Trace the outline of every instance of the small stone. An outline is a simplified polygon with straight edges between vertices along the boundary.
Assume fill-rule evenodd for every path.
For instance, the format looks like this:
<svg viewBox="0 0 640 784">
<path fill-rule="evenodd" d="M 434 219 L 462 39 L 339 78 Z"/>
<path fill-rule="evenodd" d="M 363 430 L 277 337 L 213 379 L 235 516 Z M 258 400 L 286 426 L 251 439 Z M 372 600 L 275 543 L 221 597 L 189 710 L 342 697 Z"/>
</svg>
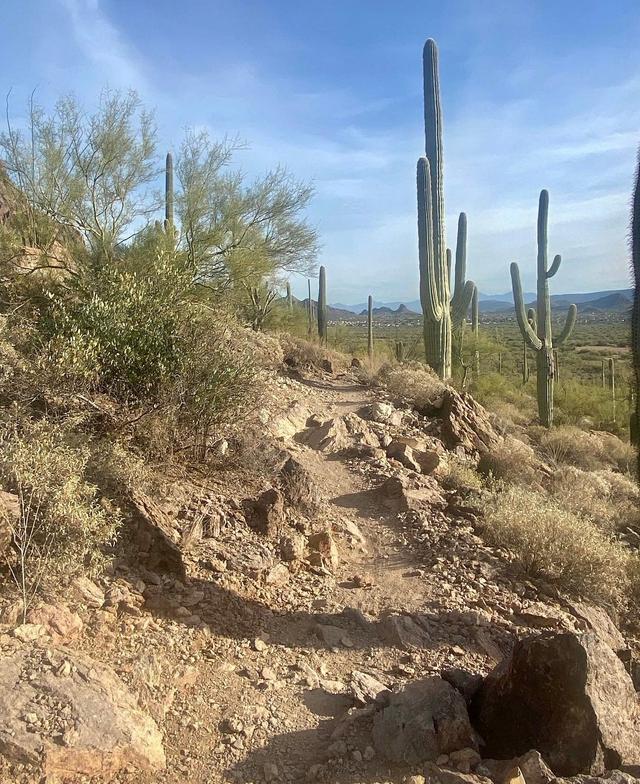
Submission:
<svg viewBox="0 0 640 784">
<path fill-rule="evenodd" d="M 469 748 L 464 748 L 450 753 L 449 758 L 451 763 L 461 772 L 468 773 L 481 761 L 481 757 L 476 750 Z"/>
<path fill-rule="evenodd" d="M 369 745 L 365 748 L 364 753 L 363 755 L 365 760 L 369 761 L 373 759 L 375 756 L 375 751 L 373 747 Z"/>
<path fill-rule="evenodd" d="M 347 753 L 347 747 L 345 742 L 341 740 L 338 740 L 329 745 L 327 749 L 327 755 L 331 758 L 339 758 L 345 756 Z"/>
<path fill-rule="evenodd" d="M 352 752 L 352 758 L 358 763 L 362 762 L 363 757 L 361 752 L 357 749 Z"/>
<path fill-rule="evenodd" d="M 278 781 L 279 777 L 279 770 L 277 766 L 273 763 L 265 763 L 263 768 L 264 778 L 266 782 Z"/>
<path fill-rule="evenodd" d="M 412 775 L 406 778 L 405 781 L 406 784 L 425 784 L 426 780 L 424 776 L 417 774 L 419 775 Z"/>
<path fill-rule="evenodd" d="M 14 637 L 23 642 L 30 642 L 42 637 L 45 633 L 45 629 L 42 624 L 30 623 L 26 623 L 14 628 L 13 633 Z"/>
<path fill-rule="evenodd" d="M 263 680 L 268 681 L 273 681 L 277 679 L 276 672 L 272 668 L 264 666 L 261 671 L 260 674 Z"/>
<path fill-rule="evenodd" d="M 256 638 L 253 644 L 254 650 L 259 651 L 263 651 L 267 648 L 267 644 L 264 640 L 260 638 Z"/>
</svg>

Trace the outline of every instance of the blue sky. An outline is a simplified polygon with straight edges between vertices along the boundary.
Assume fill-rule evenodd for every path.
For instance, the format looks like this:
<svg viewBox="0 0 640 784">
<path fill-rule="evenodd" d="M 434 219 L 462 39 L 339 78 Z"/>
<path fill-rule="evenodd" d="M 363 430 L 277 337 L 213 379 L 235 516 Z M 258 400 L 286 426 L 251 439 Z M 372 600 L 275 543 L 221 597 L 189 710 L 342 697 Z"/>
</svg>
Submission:
<svg viewBox="0 0 640 784">
<path fill-rule="evenodd" d="M 409 300 L 417 298 L 415 162 L 423 152 L 421 50 L 427 36 L 439 43 L 444 125 L 446 199 L 448 238 L 453 243 L 458 211 L 467 211 L 469 226 L 468 274 L 487 294 L 509 290 L 508 263 L 519 260 L 526 289 L 534 285 L 536 208 L 540 188 L 550 189 L 550 253 L 562 252 L 564 263 L 554 282 L 556 293 L 628 286 L 628 211 L 637 144 L 640 140 L 640 9 L 636 0 L 484 0 L 296 0 L 3 0 L 0 33 L 0 89 L 12 92 L 12 107 L 19 114 L 34 86 L 45 105 L 70 90 L 90 104 L 104 86 L 137 89 L 146 104 L 156 109 L 162 148 L 176 147 L 186 127 L 206 126 L 214 135 L 239 135 L 251 145 L 235 159 L 248 174 L 259 174 L 281 162 L 300 178 L 314 181 L 317 192 L 308 216 L 320 232 L 331 301 L 360 302 L 371 292 L 377 300 Z M 294 293 L 304 295 L 305 281 L 294 281 Z"/>
</svg>

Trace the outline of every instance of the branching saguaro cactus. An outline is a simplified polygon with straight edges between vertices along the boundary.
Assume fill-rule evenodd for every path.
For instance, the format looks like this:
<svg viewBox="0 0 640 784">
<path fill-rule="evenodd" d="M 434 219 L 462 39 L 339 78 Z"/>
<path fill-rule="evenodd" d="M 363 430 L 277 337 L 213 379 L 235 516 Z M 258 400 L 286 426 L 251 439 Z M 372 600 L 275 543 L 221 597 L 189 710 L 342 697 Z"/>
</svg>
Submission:
<svg viewBox="0 0 640 784">
<path fill-rule="evenodd" d="M 637 441 L 640 430 L 640 161 L 639 163 L 634 194 L 631 231 L 632 247 L 632 266 L 634 277 L 634 298 L 632 316 L 632 347 L 636 389 L 636 405 L 634 431 Z M 640 448 L 638 454 L 638 479 L 640 483 Z"/>
<path fill-rule="evenodd" d="M 548 243 L 547 239 L 549 196 L 547 190 L 542 190 L 539 199 L 537 230 L 537 327 L 535 331 L 527 317 L 518 265 L 514 262 L 510 267 L 516 317 L 523 337 L 536 356 L 537 378 L 537 397 L 539 417 L 542 424 L 547 427 L 551 427 L 553 422 L 553 396 L 555 372 L 553 351 L 554 343 L 552 332 L 551 310 L 548 280 L 556 274 L 562 261 L 560 255 L 556 255 L 550 268 L 548 266 Z M 558 346 L 565 342 L 571 333 L 575 324 L 578 309 L 573 303 L 569 308 L 564 328 L 555 342 Z"/>
<path fill-rule="evenodd" d="M 418 233 L 420 276 L 420 296 L 423 313 L 423 326 L 426 362 L 444 379 L 451 377 L 452 337 L 452 324 L 462 323 L 472 299 L 474 284 L 465 280 L 466 250 L 466 215 L 461 214 L 458 226 L 454 295 L 450 291 L 450 266 L 447 256 L 444 221 L 444 206 L 442 120 L 439 85 L 438 52 L 434 41 L 430 38 L 425 44 L 423 56 L 425 141 L 426 157 L 419 158 L 417 170 Z"/>
<path fill-rule="evenodd" d="M 319 272 L 319 288 L 317 312 L 318 333 L 321 344 L 327 345 L 327 310 L 326 287 L 326 271 L 324 266 L 321 266 Z"/>
<path fill-rule="evenodd" d="M 372 361 L 374 352 L 373 331 L 373 300 L 371 294 L 368 297 L 367 324 L 368 352 L 369 361 Z"/>
</svg>

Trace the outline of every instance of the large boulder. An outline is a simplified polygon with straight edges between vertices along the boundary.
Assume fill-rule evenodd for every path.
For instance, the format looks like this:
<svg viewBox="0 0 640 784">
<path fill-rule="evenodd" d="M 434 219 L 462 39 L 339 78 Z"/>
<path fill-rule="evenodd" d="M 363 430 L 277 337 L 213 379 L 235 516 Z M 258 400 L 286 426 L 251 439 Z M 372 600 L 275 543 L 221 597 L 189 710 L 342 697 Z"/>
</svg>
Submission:
<svg viewBox="0 0 640 784">
<path fill-rule="evenodd" d="M 25 763 L 38 767 L 45 776 L 71 777 L 81 775 L 109 779 L 125 768 L 135 768 L 142 771 L 155 771 L 165 769 L 165 758 L 160 731 L 154 721 L 140 709 L 131 695 L 110 668 L 87 657 L 64 649 L 48 649 L 31 648 L 18 650 L 0 661 L 0 751 L 10 762 Z"/>
<path fill-rule="evenodd" d="M 441 407 L 439 413 L 441 420 L 442 439 L 449 449 L 462 451 L 468 454 L 482 454 L 498 442 L 499 436 L 492 424 L 487 411 L 467 393 L 460 393 L 448 386 L 444 391 Z"/>
<path fill-rule="evenodd" d="M 620 660 L 606 643 L 594 634 L 550 633 L 526 638 L 517 643 L 510 658 L 503 660 L 485 679 L 474 700 L 476 727 L 485 742 L 484 756 L 506 759 L 523 754 L 531 749 L 537 749 L 556 775 L 571 776 L 581 773 L 599 775 L 605 770 L 640 762 L 640 717 L 638 701 L 631 679 Z"/>
<path fill-rule="evenodd" d="M 372 736 L 377 751 L 392 762 L 414 764 L 435 760 L 442 755 L 466 748 L 477 748 L 476 736 L 470 723 L 464 699 L 456 689 L 439 677 L 433 676 L 424 679 L 411 682 L 397 692 L 390 695 L 388 705 L 375 715 Z"/>
</svg>

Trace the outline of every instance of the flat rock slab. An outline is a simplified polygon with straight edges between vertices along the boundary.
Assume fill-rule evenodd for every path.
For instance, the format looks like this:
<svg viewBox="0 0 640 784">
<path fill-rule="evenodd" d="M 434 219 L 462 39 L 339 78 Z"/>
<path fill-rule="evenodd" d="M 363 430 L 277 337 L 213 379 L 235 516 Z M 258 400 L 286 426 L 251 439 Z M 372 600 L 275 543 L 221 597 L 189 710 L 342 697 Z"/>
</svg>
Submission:
<svg viewBox="0 0 640 784">
<path fill-rule="evenodd" d="M 107 781 L 125 767 L 134 767 L 144 772 L 165 769 L 165 758 L 160 731 L 154 721 L 140 709 L 134 699 L 110 668 L 83 655 L 60 648 L 39 649 L 25 647 L 0 660 L 0 751 L 9 761 L 26 763 L 36 766 L 46 775 L 71 776 L 78 775 L 99 776 Z"/>
</svg>

